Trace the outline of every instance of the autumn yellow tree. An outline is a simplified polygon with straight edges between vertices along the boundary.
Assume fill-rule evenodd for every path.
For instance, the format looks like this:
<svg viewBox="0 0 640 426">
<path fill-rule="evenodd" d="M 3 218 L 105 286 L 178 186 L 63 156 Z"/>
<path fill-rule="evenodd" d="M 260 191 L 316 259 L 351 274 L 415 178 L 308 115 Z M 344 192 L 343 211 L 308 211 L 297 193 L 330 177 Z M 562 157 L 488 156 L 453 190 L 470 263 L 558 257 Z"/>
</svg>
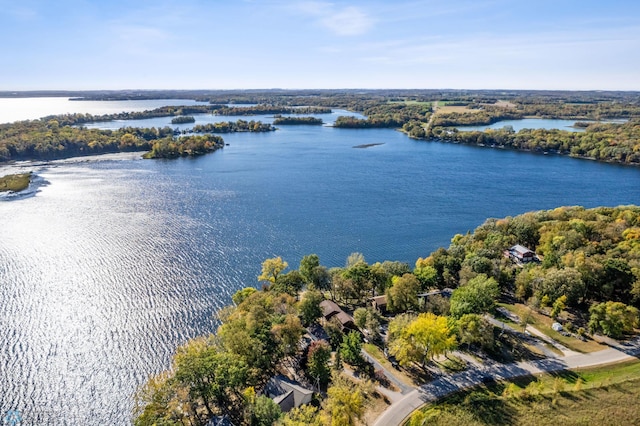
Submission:
<svg viewBox="0 0 640 426">
<path fill-rule="evenodd" d="M 261 275 L 258 276 L 258 281 L 266 281 L 272 284 L 276 282 L 278 277 L 282 271 L 288 267 L 288 263 L 279 256 L 278 257 L 266 259 L 262 264 L 262 270 Z"/>
<path fill-rule="evenodd" d="M 401 365 L 405 366 L 413 363 L 417 363 L 424 369 L 427 362 L 437 356 L 445 354 L 456 346 L 456 339 L 452 329 L 449 325 L 446 317 L 438 316 L 431 313 L 426 313 L 420 315 L 406 326 L 397 338 L 390 343 L 390 353 L 395 356 Z"/>
</svg>

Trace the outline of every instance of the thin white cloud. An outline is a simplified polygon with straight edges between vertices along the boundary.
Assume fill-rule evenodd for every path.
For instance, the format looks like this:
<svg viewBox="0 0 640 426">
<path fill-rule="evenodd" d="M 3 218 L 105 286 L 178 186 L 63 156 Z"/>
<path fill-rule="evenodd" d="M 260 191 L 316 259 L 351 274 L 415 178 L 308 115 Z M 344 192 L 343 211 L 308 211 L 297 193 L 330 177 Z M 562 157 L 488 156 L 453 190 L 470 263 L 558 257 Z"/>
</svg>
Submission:
<svg viewBox="0 0 640 426">
<path fill-rule="evenodd" d="M 359 7 L 353 6 L 348 6 L 344 7 L 328 2 L 309 1 L 305 2 L 297 3 L 295 7 L 298 11 L 315 19 L 316 24 L 339 36 L 353 36 L 367 33 L 374 26 L 374 19 Z"/>
</svg>

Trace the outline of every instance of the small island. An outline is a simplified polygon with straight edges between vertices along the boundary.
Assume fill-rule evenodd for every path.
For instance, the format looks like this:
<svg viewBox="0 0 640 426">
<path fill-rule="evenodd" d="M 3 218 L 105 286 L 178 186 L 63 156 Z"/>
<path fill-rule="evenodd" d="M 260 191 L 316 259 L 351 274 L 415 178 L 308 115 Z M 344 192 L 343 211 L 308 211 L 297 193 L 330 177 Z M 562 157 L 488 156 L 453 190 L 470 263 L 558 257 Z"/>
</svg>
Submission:
<svg viewBox="0 0 640 426">
<path fill-rule="evenodd" d="M 18 192 L 28 188 L 31 178 L 32 172 L 27 173 L 7 175 L 0 178 L 0 192 Z"/>
<path fill-rule="evenodd" d="M 195 136 L 187 136 L 174 139 L 164 139 L 156 141 L 152 146 L 150 151 L 142 156 L 146 159 L 169 158 L 175 158 L 183 156 L 198 156 L 203 155 L 224 147 L 224 142 L 221 137 L 212 135 L 199 135 Z"/>
<path fill-rule="evenodd" d="M 230 121 L 226 122 L 209 123 L 202 125 L 196 125 L 189 131 L 185 131 L 185 133 L 224 133 L 247 132 L 266 132 L 275 131 L 276 129 L 270 124 L 252 120 L 248 121 L 239 119 L 235 122 Z"/>
<path fill-rule="evenodd" d="M 276 125 L 323 125 L 323 120 L 319 118 L 309 116 L 303 117 L 293 117 L 287 116 L 287 117 L 280 115 L 276 115 L 273 124 Z"/>
<path fill-rule="evenodd" d="M 171 124 L 180 124 L 191 123 L 195 123 L 195 117 L 191 116 L 176 116 L 171 120 Z"/>
</svg>

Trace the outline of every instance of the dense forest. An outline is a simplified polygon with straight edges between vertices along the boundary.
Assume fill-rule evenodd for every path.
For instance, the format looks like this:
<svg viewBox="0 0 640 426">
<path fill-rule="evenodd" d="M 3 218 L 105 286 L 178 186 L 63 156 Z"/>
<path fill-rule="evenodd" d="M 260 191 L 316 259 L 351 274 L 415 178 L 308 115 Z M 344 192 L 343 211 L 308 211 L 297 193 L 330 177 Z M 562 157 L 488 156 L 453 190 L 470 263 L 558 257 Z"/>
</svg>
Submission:
<svg viewBox="0 0 640 426">
<path fill-rule="evenodd" d="M 223 106 L 215 109 L 215 114 L 220 115 L 232 116 L 239 115 L 251 115 L 274 114 L 323 114 L 332 112 L 331 108 L 313 106 L 299 107 L 279 106 L 275 105 L 259 104 L 261 105 L 236 107 L 229 107 Z"/>
<path fill-rule="evenodd" d="M 150 157 L 171 156 L 178 151 L 182 155 L 197 155 L 221 147 L 220 140 L 213 136 L 198 139 L 191 137 L 178 137 L 170 127 L 158 128 L 139 128 L 127 127 L 116 130 L 108 130 L 90 129 L 68 125 L 61 125 L 58 120 L 52 118 L 17 122 L 9 124 L 0 125 L 0 161 L 25 160 L 46 160 L 98 154 L 134 151 L 151 151 L 155 153 Z M 64 123 L 66 116 L 60 116 Z"/>
<path fill-rule="evenodd" d="M 475 145 L 505 148 L 544 153 L 552 153 L 597 160 L 633 165 L 640 165 L 640 119 L 633 119 L 625 123 L 589 123 L 583 132 L 571 132 L 562 130 L 530 129 L 523 129 L 517 132 L 509 128 L 496 130 L 474 131 L 459 131 L 455 128 L 437 127 L 425 131 L 423 124 L 418 122 L 407 123 L 403 128 L 411 137 L 424 139 L 435 138 L 446 141 Z"/>
</svg>

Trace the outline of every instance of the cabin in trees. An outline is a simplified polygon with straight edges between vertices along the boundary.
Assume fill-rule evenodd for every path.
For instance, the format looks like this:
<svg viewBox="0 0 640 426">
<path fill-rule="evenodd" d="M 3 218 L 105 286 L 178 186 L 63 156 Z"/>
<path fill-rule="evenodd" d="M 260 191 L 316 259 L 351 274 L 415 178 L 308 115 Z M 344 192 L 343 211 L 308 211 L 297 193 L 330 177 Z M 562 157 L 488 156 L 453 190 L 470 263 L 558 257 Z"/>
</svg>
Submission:
<svg viewBox="0 0 640 426">
<path fill-rule="evenodd" d="M 372 307 L 379 312 L 383 314 L 386 313 L 387 309 L 387 299 L 386 295 L 382 295 L 380 296 L 372 297 L 370 300 Z"/>
<path fill-rule="evenodd" d="M 538 260 L 536 253 L 521 245 L 517 244 L 517 245 L 512 246 L 509 250 L 505 252 L 505 255 L 517 263 L 526 263 L 533 262 Z"/>
<path fill-rule="evenodd" d="M 328 300 L 323 300 L 320 304 L 323 313 L 323 317 L 325 321 L 329 321 L 335 317 L 340 324 L 343 332 L 345 329 L 354 330 L 359 330 L 356 326 L 352 317 L 348 314 L 343 311 L 335 302 Z"/>
<path fill-rule="evenodd" d="M 284 376 L 280 375 L 270 379 L 265 388 L 264 393 L 276 403 L 283 412 L 287 412 L 304 404 L 308 404 L 311 402 L 313 395 L 313 390 L 306 389 L 298 383 L 290 380 Z"/>
</svg>

